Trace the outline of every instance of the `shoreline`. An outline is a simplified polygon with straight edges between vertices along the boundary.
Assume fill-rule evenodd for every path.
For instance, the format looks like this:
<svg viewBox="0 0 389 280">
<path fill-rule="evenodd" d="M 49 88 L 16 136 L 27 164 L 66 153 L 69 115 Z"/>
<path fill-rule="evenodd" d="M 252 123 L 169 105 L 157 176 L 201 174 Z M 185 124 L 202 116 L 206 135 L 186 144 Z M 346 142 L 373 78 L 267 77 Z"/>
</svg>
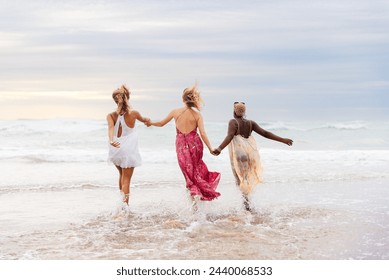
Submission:
<svg viewBox="0 0 389 280">
<path fill-rule="evenodd" d="M 297 184 L 279 183 L 261 184 L 257 188 L 252 198 L 257 213 L 249 214 L 242 210 L 238 191 L 229 185 L 220 185 L 222 197 L 215 201 L 200 204 L 199 213 L 192 215 L 186 191 L 179 187 L 148 186 L 133 188 L 130 212 L 121 212 L 117 189 L 99 189 L 69 190 L 54 193 L 46 192 L 0 195 L 2 217 L 0 223 L 9 225 L 0 236 L 8 245 L 2 248 L 0 259 L 119 259 L 123 258 L 138 259 L 184 259 L 182 252 L 189 259 L 389 259 L 389 213 L 388 208 L 389 180 L 368 180 L 353 182 L 329 182 Z M 150 230 L 158 235 L 158 243 L 149 236 Z M 80 245 L 84 239 L 91 240 L 90 247 Z M 20 208 L 10 208 L 15 202 L 19 202 Z M 123 250 L 117 251 L 116 246 L 124 246 Z M 74 247 L 74 251 L 67 252 L 68 247 Z M 27 252 L 34 252 L 29 258 Z M 103 247 L 106 253 L 101 254 Z"/>
</svg>

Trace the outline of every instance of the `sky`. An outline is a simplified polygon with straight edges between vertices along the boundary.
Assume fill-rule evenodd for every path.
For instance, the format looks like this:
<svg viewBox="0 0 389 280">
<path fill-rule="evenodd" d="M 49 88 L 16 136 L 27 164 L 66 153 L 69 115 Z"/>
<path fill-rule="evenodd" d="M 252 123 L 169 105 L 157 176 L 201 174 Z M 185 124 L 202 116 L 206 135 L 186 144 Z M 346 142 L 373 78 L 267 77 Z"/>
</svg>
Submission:
<svg viewBox="0 0 389 280">
<path fill-rule="evenodd" d="M 245 101 L 247 105 L 247 118 L 259 120 L 338 120 L 389 119 L 389 0 L 260 0 L 184 1 L 172 0 L 158 1 L 104 0 L 84 1 L 0 0 L 0 119 L 84 118 L 89 119 L 102 119 L 115 108 L 111 95 L 113 90 L 125 83 L 131 90 L 131 103 L 134 108 L 155 120 L 162 118 L 173 108 L 182 106 L 181 96 L 183 89 L 197 82 L 205 104 L 202 111 L 207 120 L 228 120 L 232 115 L 233 101 Z"/>
</svg>

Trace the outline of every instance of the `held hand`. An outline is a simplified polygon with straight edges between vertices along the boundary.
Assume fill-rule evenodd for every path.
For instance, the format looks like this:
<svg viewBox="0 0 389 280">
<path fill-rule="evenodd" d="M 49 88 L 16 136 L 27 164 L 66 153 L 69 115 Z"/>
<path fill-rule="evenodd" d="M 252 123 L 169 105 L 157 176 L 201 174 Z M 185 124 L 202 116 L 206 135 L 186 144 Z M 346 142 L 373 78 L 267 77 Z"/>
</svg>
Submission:
<svg viewBox="0 0 389 280">
<path fill-rule="evenodd" d="M 144 124 L 148 127 L 152 126 L 151 125 L 151 120 L 147 118 L 144 122 Z"/>
<path fill-rule="evenodd" d="M 120 143 L 116 141 L 112 141 L 111 140 L 110 145 L 116 148 L 120 148 Z"/>
<path fill-rule="evenodd" d="M 293 140 L 286 138 L 284 138 L 283 143 L 284 143 L 289 146 L 292 146 L 293 144 Z"/>
<path fill-rule="evenodd" d="M 220 155 L 221 151 L 217 149 L 213 149 L 211 152 L 212 155 L 216 156 Z"/>
</svg>

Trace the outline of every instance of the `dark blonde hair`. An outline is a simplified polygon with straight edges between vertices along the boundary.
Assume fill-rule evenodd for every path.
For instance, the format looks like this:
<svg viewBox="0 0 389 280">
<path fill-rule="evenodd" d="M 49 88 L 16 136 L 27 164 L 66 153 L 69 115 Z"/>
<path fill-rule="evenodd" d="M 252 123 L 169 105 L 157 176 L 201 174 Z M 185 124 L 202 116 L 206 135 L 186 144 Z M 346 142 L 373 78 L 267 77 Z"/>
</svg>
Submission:
<svg viewBox="0 0 389 280">
<path fill-rule="evenodd" d="M 193 86 L 189 88 L 185 88 L 183 92 L 182 98 L 184 103 L 189 107 L 194 107 L 199 110 L 201 110 L 201 107 L 204 103 L 201 97 L 196 85 L 193 85 Z"/>
<path fill-rule="evenodd" d="M 130 107 L 129 105 L 130 93 L 129 89 L 124 85 L 121 86 L 121 87 L 116 90 L 112 93 L 112 97 L 117 105 L 118 105 L 118 107 L 116 111 L 119 115 L 122 115 L 128 112 Z"/>
</svg>

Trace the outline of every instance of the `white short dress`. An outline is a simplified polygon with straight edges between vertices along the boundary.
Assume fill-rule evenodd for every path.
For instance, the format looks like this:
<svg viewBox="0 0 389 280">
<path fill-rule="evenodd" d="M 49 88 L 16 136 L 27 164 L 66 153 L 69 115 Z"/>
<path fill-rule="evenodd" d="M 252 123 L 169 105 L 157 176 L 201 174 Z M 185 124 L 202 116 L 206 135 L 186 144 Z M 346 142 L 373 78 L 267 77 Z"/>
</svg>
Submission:
<svg viewBox="0 0 389 280">
<path fill-rule="evenodd" d="M 124 119 L 124 115 L 119 115 L 114 127 L 114 136 L 113 141 L 116 141 L 120 143 L 120 147 L 117 148 L 109 144 L 109 149 L 108 162 L 110 162 L 117 166 L 119 166 L 122 168 L 127 168 L 136 167 L 140 166 L 142 162 L 141 157 L 139 152 L 138 141 L 138 134 L 136 128 L 137 127 L 131 128 L 127 126 Z M 118 137 L 118 133 L 120 125 L 122 128 L 122 132 L 120 137 Z"/>
</svg>

